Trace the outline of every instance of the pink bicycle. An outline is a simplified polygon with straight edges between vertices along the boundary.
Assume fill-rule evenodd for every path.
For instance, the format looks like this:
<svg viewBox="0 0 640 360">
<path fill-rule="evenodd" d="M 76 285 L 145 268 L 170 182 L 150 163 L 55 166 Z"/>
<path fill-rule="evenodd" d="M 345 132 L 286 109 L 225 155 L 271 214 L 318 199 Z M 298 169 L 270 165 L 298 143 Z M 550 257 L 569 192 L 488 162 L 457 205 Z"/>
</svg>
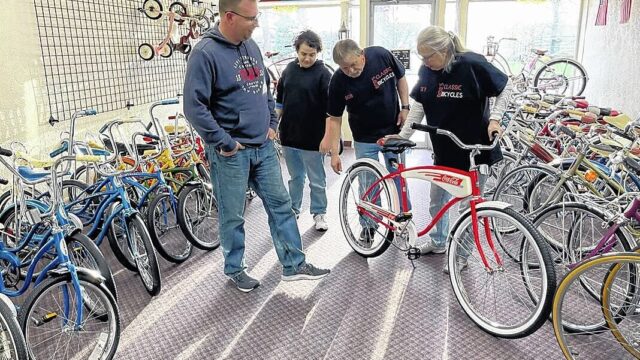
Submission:
<svg viewBox="0 0 640 360">
<path fill-rule="evenodd" d="M 467 145 L 450 132 L 427 125 L 413 124 L 414 129 L 430 132 L 434 136 L 446 136 L 463 149 L 470 151 L 471 168 L 468 172 L 442 166 L 429 166 L 405 167 L 400 156 L 390 162 L 396 170 L 390 174 L 380 162 L 370 159 L 359 159 L 348 170 L 341 188 L 339 208 L 341 224 L 346 239 L 355 252 L 364 257 L 380 256 L 391 244 L 405 252 L 411 261 L 421 256 L 416 244 L 417 238 L 428 233 L 450 207 L 462 200 L 468 200 L 469 206 L 459 217 L 451 229 L 448 238 L 448 263 L 449 275 L 456 298 L 467 315 L 483 330 L 495 336 L 507 338 L 519 338 L 533 333 L 549 318 L 556 282 L 554 268 L 547 245 L 540 234 L 525 217 L 511 209 L 508 203 L 483 200 L 479 183 L 479 175 L 488 173 L 488 165 L 476 165 L 474 158 L 483 150 L 492 150 L 499 143 L 496 135 L 492 145 Z M 439 186 L 452 195 L 451 199 L 422 231 L 417 232 L 412 211 L 408 205 L 407 178 L 429 181 L 434 186 Z M 416 144 L 409 140 L 393 136 L 378 141 L 384 151 L 399 155 Z M 520 249 L 518 256 L 510 257 L 504 248 Z"/>
</svg>

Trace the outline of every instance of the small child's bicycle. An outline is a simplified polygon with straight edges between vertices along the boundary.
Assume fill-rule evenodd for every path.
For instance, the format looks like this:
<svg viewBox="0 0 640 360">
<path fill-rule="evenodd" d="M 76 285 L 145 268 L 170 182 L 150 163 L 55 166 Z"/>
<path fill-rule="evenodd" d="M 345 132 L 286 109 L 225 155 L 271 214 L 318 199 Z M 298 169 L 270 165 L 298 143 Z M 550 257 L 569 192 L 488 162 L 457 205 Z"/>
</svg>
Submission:
<svg viewBox="0 0 640 360">
<path fill-rule="evenodd" d="M 549 317 L 556 284 L 554 265 L 545 242 L 540 234 L 525 217 L 511 209 L 509 204 L 495 201 L 486 201 L 480 196 L 479 175 L 488 173 L 487 165 L 476 165 L 474 158 L 482 151 L 494 149 L 499 140 L 495 135 L 492 145 L 466 145 L 451 132 L 427 125 L 413 124 L 414 129 L 430 132 L 434 136 L 447 136 L 461 148 L 470 151 L 470 171 L 464 171 L 442 166 L 421 166 L 406 168 L 400 157 L 390 160 L 391 165 L 398 170 L 389 174 L 384 165 L 372 159 L 360 159 L 348 169 L 340 193 L 339 213 L 343 231 L 348 242 L 355 252 L 364 257 L 380 256 L 391 244 L 407 254 L 412 261 L 421 256 L 415 239 L 428 233 L 451 206 L 464 199 L 469 201 L 469 208 L 458 219 L 449 234 L 448 261 L 449 276 L 456 298 L 465 312 L 481 329 L 495 336 L 507 338 L 520 338 L 535 332 Z M 439 186 L 454 196 L 420 233 L 416 230 L 407 195 L 407 178 L 429 181 L 432 186 Z M 399 155 L 416 144 L 408 139 L 388 137 L 378 141 L 383 151 Z M 524 249 L 526 244 L 528 252 L 521 251 L 513 258 L 507 255 L 504 248 Z M 395 182 L 399 183 L 401 195 L 400 200 Z M 523 280 L 535 279 L 535 285 Z"/>
<path fill-rule="evenodd" d="M 163 10 L 161 3 L 157 0 L 145 0 L 142 7 L 137 9 L 149 18 L 155 20 L 160 19 L 164 14 L 169 21 L 167 32 L 164 39 L 157 45 L 146 43 L 141 44 L 138 49 L 138 53 L 141 58 L 147 61 L 152 60 L 156 54 L 168 59 L 173 53 L 174 49 L 184 54 L 188 54 L 191 49 L 191 39 L 197 39 L 204 32 L 210 28 L 211 22 L 217 15 L 207 8 L 203 8 L 194 14 L 189 14 L 186 7 L 183 3 L 176 1 L 170 4 L 168 11 Z M 189 29 L 185 35 L 180 35 L 178 30 L 180 25 L 186 22 Z"/>
</svg>

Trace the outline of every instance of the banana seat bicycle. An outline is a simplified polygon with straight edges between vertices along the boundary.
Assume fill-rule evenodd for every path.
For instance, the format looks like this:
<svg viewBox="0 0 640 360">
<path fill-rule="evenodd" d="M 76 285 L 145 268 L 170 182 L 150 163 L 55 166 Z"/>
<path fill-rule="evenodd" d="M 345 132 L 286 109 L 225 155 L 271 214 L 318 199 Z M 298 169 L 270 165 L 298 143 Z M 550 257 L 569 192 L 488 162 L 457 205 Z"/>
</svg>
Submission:
<svg viewBox="0 0 640 360">
<path fill-rule="evenodd" d="M 450 280 L 456 297 L 463 310 L 478 327 L 495 336 L 506 338 L 520 338 L 533 333 L 547 320 L 550 313 L 556 282 L 554 269 L 548 249 L 541 235 L 526 218 L 511 209 L 509 204 L 495 201 L 486 201 L 482 198 L 479 183 L 480 169 L 488 174 L 487 165 L 476 165 L 474 158 L 483 150 L 492 150 L 499 141 L 497 135 L 491 145 L 466 145 L 450 132 L 427 125 L 413 124 L 414 129 L 429 132 L 434 136 L 447 136 L 463 149 L 470 151 L 471 168 L 469 172 L 442 166 L 420 166 L 407 168 L 398 158 L 390 160 L 396 171 L 389 174 L 384 165 L 372 159 L 359 159 L 347 171 L 340 193 L 339 213 L 343 231 L 348 242 L 355 252 L 364 257 L 374 257 L 380 255 L 392 244 L 406 253 L 411 261 L 421 256 L 415 240 L 430 231 L 448 209 L 460 201 L 469 199 L 469 208 L 458 219 L 448 235 L 448 263 Z M 424 229 L 418 232 L 408 205 L 407 182 L 409 178 L 428 181 L 454 196 Z M 391 152 L 398 155 L 417 144 L 409 140 L 393 137 L 379 140 L 383 152 Z M 522 249 L 526 243 L 528 251 L 513 258 L 506 255 L 502 247 L 497 245 L 496 237 L 500 237 L 500 243 Z M 527 279 L 536 279 L 532 287 L 524 283 L 525 274 Z M 402 195 L 399 199 L 398 186 Z"/>
<path fill-rule="evenodd" d="M 19 322 L 26 339 L 30 359 L 86 358 L 97 359 L 112 359 L 115 353 L 120 339 L 120 313 L 113 294 L 108 287 L 104 273 L 74 265 L 73 252 L 67 245 L 68 239 L 76 241 L 84 236 L 70 219 L 64 207 L 61 185 L 61 175 L 69 171 L 59 169 L 62 163 L 73 161 L 98 162 L 101 157 L 77 155 L 62 157 L 55 161 L 50 170 L 51 174 L 48 179 L 52 189 L 51 203 L 47 212 L 40 214 L 36 225 L 31 228 L 25 238 L 26 243 L 42 227 L 48 227 L 38 251 L 29 262 L 25 277 L 34 281 L 24 281 L 18 289 L 12 291 L 7 285 L 6 280 L 13 274 L 18 273 L 23 266 L 22 260 L 10 250 L 5 248 L 4 242 L 0 242 L 0 260 L 2 264 L 2 276 L 0 276 L 0 293 L 8 296 L 15 297 L 26 294 L 26 298 L 19 309 Z M 0 147 L 0 156 L 12 156 L 12 151 Z M 8 167 L 17 176 L 21 176 L 18 171 Z M 7 163 L 0 158 L 0 162 Z"/>
</svg>

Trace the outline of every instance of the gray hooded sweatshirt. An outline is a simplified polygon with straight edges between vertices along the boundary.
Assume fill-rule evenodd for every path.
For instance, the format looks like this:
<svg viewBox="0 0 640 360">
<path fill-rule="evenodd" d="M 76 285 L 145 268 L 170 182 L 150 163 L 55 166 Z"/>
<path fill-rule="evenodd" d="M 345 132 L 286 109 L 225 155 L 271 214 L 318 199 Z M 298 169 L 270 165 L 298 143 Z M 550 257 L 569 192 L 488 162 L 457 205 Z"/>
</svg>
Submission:
<svg viewBox="0 0 640 360">
<path fill-rule="evenodd" d="M 259 146 L 267 141 L 269 127 L 275 130 L 277 126 L 277 119 L 274 109 L 275 105 L 268 86 L 270 80 L 265 69 L 260 49 L 252 39 L 242 42 L 238 46 L 227 41 L 219 30 L 219 24 L 215 24 L 194 47 L 189 55 L 184 86 L 184 112 L 186 117 L 206 143 L 224 151 L 232 151 L 236 145 L 236 141 L 244 145 Z"/>
</svg>

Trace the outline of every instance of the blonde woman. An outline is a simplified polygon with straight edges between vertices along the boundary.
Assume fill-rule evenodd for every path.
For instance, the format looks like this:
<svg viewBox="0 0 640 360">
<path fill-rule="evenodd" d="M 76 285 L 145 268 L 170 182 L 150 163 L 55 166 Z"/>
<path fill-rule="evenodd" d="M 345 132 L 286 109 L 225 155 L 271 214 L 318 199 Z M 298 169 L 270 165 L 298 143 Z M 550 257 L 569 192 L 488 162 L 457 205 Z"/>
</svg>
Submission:
<svg viewBox="0 0 640 360">
<path fill-rule="evenodd" d="M 417 50 L 423 62 L 419 72 L 419 79 L 410 95 L 413 100 L 408 118 L 399 135 L 407 139 L 415 132 L 411 128 L 412 123 L 421 121 L 425 116 L 428 124 L 453 132 L 464 142 L 470 144 L 490 144 L 490 136 L 495 131 L 501 132 L 500 121 L 505 110 L 512 88 L 509 77 L 485 60 L 483 56 L 466 50 L 456 35 L 437 26 L 430 26 L 420 32 L 417 41 Z M 469 159 L 469 152 L 461 149 L 446 136 L 431 136 L 435 164 L 468 171 L 470 166 Z M 446 213 L 430 234 L 430 238 L 421 248 L 421 254 L 445 252 L 448 233 L 448 217 Z M 444 206 L 451 196 L 438 186 L 432 186 L 430 192 L 430 212 L 433 217 Z M 491 165 L 502 159 L 502 153 L 498 147 L 493 150 L 482 152 L 476 159 L 477 164 L 486 164 Z M 490 107 L 489 97 L 497 97 L 494 106 Z M 481 177 L 480 182 L 481 188 L 484 184 L 485 177 Z"/>
</svg>

